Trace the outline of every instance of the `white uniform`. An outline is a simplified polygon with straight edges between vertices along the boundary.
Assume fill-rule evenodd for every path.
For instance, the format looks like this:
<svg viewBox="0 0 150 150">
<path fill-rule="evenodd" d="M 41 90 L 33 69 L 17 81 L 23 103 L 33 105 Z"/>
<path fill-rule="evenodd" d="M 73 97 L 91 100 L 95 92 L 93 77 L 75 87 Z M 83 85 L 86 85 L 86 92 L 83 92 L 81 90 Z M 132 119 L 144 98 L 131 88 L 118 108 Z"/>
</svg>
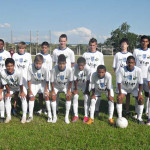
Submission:
<svg viewBox="0 0 150 150">
<path fill-rule="evenodd" d="M 64 54 L 66 57 L 66 67 L 71 67 L 71 63 L 75 63 L 75 57 L 74 53 L 71 49 L 67 47 L 68 48 L 62 49 L 56 48 L 53 52 L 52 59 L 54 64 L 55 62 L 56 66 L 58 62 L 58 57 L 60 54 Z"/>
<path fill-rule="evenodd" d="M 148 68 L 147 78 L 147 82 L 150 82 L 150 65 Z M 150 89 L 149 92 L 150 94 Z"/>
<path fill-rule="evenodd" d="M 142 73 L 143 77 L 143 87 L 144 91 L 148 92 L 149 90 L 147 82 L 147 76 L 148 68 L 150 64 L 150 49 L 148 48 L 147 50 L 143 50 L 139 48 L 140 49 L 135 49 L 133 55 L 135 57 L 136 65 L 137 67 L 141 68 Z"/>
<path fill-rule="evenodd" d="M 27 88 L 27 74 L 29 65 L 33 63 L 32 62 L 31 54 L 26 52 L 23 54 L 15 53 L 13 56 L 13 58 L 15 62 L 15 67 L 19 69 L 23 74 L 23 83 L 26 88 Z"/>
<path fill-rule="evenodd" d="M 122 94 L 132 93 L 133 96 L 136 97 L 138 96 L 138 92 L 139 84 L 143 84 L 143 78 L 142 74 L 141 69 L 135 66 L 134 65 L 134 69 L 131 71 L 127 70 L 127 66 L 123 67 L 125 68 L 120 68 L 119 72 L 118 73 L 117 83 L 121 83 L 121 88 Z M 119 93 L 118 89 L 116 89 L 116 93 Z"/>
<path fill-rule="evenodd" d="M 33 94 L 33 96 L 36 96 L 37 93 L 44 93 L 45 89 L 45 82 L 49 82 L 50 75 L 48 70 L 42 65 L 43 66 L 39 69 L 36 69 L 34 63 L 33 64 L 29 66 L 28 72 L 28 76 L 27 80 L 30 81 L 31 81 L 31 90 Z"/>
</svg>

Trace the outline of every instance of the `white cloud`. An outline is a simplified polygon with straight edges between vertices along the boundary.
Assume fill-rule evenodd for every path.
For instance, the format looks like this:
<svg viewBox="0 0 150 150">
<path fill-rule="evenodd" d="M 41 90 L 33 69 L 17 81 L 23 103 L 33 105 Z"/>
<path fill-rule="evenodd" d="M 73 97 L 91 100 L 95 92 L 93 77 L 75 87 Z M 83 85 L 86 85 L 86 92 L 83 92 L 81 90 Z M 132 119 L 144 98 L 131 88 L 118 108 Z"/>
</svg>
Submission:
<svg viewBox="0 0 150 150">
<path fill-rule="evenodd" d="M 10 24 L 6 23 L 2 24 L 0 24 L 0 28 L 9 28 L 10 26 Z"/>
</svg>

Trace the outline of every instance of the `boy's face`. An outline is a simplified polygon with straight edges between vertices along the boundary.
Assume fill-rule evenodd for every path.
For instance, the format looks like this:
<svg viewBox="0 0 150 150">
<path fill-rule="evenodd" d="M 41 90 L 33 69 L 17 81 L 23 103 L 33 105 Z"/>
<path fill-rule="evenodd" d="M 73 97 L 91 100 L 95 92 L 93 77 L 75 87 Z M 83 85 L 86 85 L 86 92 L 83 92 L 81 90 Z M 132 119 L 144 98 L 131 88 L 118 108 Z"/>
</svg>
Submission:
<svg viewBox="0 0 150 150">
<path fill-rule="evenodd" d="M 65 38 L 60 38 L 59 40 L 61 48 L 62 47 L 66 47 L 67 41 L 67 39 Z"/>
<path fill-rule="evenodd" d="M 103 78 L 105 75 L 106 71 L 103 69 L 99 69 L 97 72 L 97 73 L 99 77 L 99 78 Z"/>
<path fill-rule="evenodd" d="M 85 63 L 80 63 L 79 62 L 78 67 L 81 72 L 84 68 L 85 66 Z"/>
<path fill-rule="evenodd" d="M 14 71 L 14 64 L 13 63 L 9 63 L 6 65 L 6 69 L 9 73 L 13 73 Z"/>
<path fill-rule="evenodd" d="M 143 48 L 147 48 L 149 44 L 149 40 L 147 39 L 142 39 L 141 44 L 141 45 Z"/>
<path fill-rule="evenodd" d="M 58 66 L 60 70 L 64 70 L 66 66 L 66 62 L 58 62 Z"/>
<path fill-rule="evenodd" d="M 127 50 L 128 46 L 129 45 L 125 42 L 122 42 L 121 45 L 121 49 L 123 50 Z"/>
<path fill-rule="evenodd" d="M 3 42 L 1 40 L 0 42 L 0 50 L 2 50 L 4 46 Z"/>
<path fill-rule="evenodd" d="M 44 45 L 42 47 L 42 51 L 44 54 L 48 52 L 48 46 Z"/>
<path fill-rule="evenodd" d="M 25 52 L 25 47 L 19 47 L 19 52 L 20 54 L 24 54 Z"/>
<path fill-rule="evenodd" d="M 127 61 L 127 65 L 129 70 L 133 70 L 133 69 L 135 65 L 135 60 L 133 59 L 129 59 L 131 60 Z"/>
<path fill-rule="evenodd" d="M 34 63 L 36 68 L 39 69 L 42 67 L 43 62 L 41 61 L 36 62 Z"/>
<path fill-rule="evenodd" d="M 97 47 L 97 43 L 95 42 L 89 44 L 90 48 L 91 51 L 95 51 Z"/>
</svg>

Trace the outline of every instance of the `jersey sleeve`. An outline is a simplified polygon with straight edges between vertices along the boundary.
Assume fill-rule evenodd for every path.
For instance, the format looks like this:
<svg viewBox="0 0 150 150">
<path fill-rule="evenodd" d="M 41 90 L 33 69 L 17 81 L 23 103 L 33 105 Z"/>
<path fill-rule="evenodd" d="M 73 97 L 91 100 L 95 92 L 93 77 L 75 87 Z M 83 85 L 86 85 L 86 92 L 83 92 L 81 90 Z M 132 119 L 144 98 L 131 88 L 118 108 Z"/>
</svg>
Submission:
<svg viewBox="0 0 150 150">
<path fill-rule="evenodd" d="M 52 84 L 54 81 L 55 69 L 54 67 L 51 72 L 51 79 L 50 80 Z"/>
<path fill-rule="evenodd" d="M 112 77 L 109 73 L 108 78 L 107 88 L 109 91 L 112 87 Z"/>
<path fill-rule="evenodd" d="M 46 69 L 45 67 L 45 81 L 48 82 L 49 82 L 50 78 L 50 73 L 49 69 Z"/>
<path fill-rule="evenodd" d="M 90 67 L 86 66 L 87 78 L 86 76 L 87 81 L 90 80 L 91 72 Z"/>
<path fill-rule="evenodd" d="M 95 79 L 95 73 L 93 73 L 91 77 L 91 89 L 95 89 L 95 81 L 94 83 Z"/>
<path fill-rule="evenodd" d="M 20 86 L 23 85 L 23 76 L 22 72 L 19 72 L 18 77 L 18 83 Z"/>
<path fill-rule="evenodd" d="M 32 77 L 31 71 L 31 67 L 29 67 L 28 70 L 27 77 L 27 81 L 31 81 L 31 75 Z"/>
<path fill-rule="evenodd" d="M 70 69 L 69 74 L 69 78 L 68 78 L 71 83 L 73 80 L 73 71 L 74 70 Z"/>
<path fill-rule="evenodd" d="M 101 64 L 104 65 L 104 58 L 103 53 L 101 59 L 102 57 L 101 61 Z"/>
<path fill-rule="evenodd" d="M 49 69 L 52 70 L 52 59 L 50 55 L 50 64 Z"/>
<path fill-rule="evenodd" d="M 57 57 L 54 49 L 52 56 L 52 59 L 53 63 L 56 63 L 57 59 L 56 57 Z"/>
<path fill-rule="evenodd" d="M 150 66 L 149 66 L 147 74 L 147 81 L 150 82 Z"/>
<path fill-rule="evenodd" d="M 1 74 L 1 81 L 3 86 L 7 85 L 7 82 L 3 76 Z"/>
<path fill-rule="evenodd" d="M 116 80 L 117 82 L 117 84 L 122 83 L 122 79 L 123 77 L 122 72 L 122 68 L 120 68 L 118 72 Z"/>
<path fill-rule="evenodd" d="M 73 51 L 71 49 L 70 57 L 71 63 L 75 63 L 75 56 Z"/>
<path fill-rule="evenodd" d="M 143 78 L 141 69 L 139 68 L 138 78 L 138 82 L 139 84 L 143 84 Z"/>
<path fill-rule="evenodd" d="M 137 53 L 136 48 L 133 53 L 133 56 L 135 59 L 136 62 L 136 57 Z"/>
</svg>

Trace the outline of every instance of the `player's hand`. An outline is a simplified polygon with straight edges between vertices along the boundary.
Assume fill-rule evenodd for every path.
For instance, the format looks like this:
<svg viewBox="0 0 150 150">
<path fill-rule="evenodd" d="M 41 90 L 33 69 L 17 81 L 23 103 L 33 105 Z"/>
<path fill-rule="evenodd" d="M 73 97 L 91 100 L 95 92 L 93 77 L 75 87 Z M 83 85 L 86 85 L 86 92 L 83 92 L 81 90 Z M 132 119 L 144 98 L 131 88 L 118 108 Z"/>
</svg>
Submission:
<svg viewBox="0 0 150 150">
<path fill-rule="evenodd" d="M 29 98 L 30 98 L 34 97 L 33 93 L 31 92 L 33 91 L 29 91 Z"/>
<path fill-rule="evenodd" d="M 66 100 L 69 101 L 71 100 L 72 92 L 71 94 L 70 90 L 68 90 L 66 96 Z"/>
<path fill-rule="evenodd" d="M 96 99 L 96 97 L 97 96 L 93 95 L 92 94 L 91 99 Z"/>
<path fill-rule="evenodd" d="M 48 91 L 47 90 L 44 94 L 45 97 L 49 97 L 50 95 Z"/>
<path fill-rule="evenodd" d="M 114 101 L 114 98 L 112 96 L 108 96 L 108 100 L 113 101 Z"/>
<path fill-rule="evenodd" d="M 2 98 L 2 93 L 0 93 L 0 101 L 1 101 L 3 97 Z"/>
<path fill-rule="evenodd" d="M 51 95 L 52 101 L 56 101 L 56 95 L 55 90 L 52 90 Z"/>
<path fill-rule="evenodd" d="M 78 90 L 74 90 L 73 92 L 73 96 L 74 95 L 78 94 Z"/>
<path fill-rule="evenodd" d="M 138 96 L 138 102 L 142 103 L 143 101 L 143 97 L 140 93 Z"/>
<path fill-rule="evenodd" d="M 23 92 L 20 93 L 20 98 L 22 99 L 26 97 L 26 94 Z"/>
<path fill-rule="evenodd" d="M 87 90 L 85 90 L 84 94 L 90 95 L 90 92 Z"/>
<path fill-rule="evenodd" d="M 118 94 L 117 99 L 119 100 L 123 100 L 124 96 L 122 93 L 120 94 Z"/>
<path fill-rule="evenodd" d="M 10 98 L 11 96 L 11 94 L 10 93 L 6 93 L 5 96 L 5 98 Z"/>
</svg>

